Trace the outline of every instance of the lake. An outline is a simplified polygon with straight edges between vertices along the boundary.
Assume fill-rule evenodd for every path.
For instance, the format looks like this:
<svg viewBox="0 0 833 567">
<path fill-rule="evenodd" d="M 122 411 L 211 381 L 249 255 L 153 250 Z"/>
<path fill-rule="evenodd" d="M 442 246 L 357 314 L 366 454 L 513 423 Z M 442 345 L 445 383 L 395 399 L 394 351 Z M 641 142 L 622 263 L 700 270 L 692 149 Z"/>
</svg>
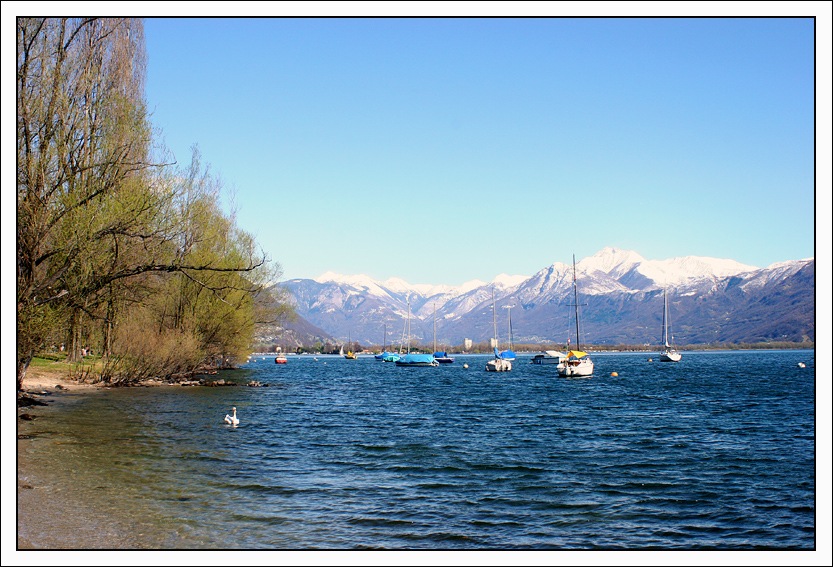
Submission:
<svg viewBox="0 0 833 567">
<path fill-rule="evenodd" d="M 32 437 L 18 442 L 20 458 L 37 460 L 46 473 L 34 480 L 72 504 L 80 529 L 98 533 L 104 523 L 122 547 L 175 549 L 618 549 L 720 550 L 813 549 L 815 545 L 815 351 L 684 352 L 680 363 L 659 363 L 656 353 L 596 353 L 594 377 L 561 379 L 554 366 L 529 364 L 531 355 L 519 355 L 510 373 L 484 372 L 487 355 L 457 355 L 455 363 L 434 368 L 403 368 L 368 357 L 350 360 L 335 356 L 290 356 L 287 364 L 275 365 L 273 357 L 256 357 L 242 368 L 216 376 L 242 384 L 235 387 L 126 388 L 65 395 L 60 403 L 35 412 L 43 416 L 31 424 Z M 49 541 L 49 526 L 39 525 L 24 534 L 36 544 Z M 222 420 L 236 406 L 240 424 L 233 428 Z M 270 384 L 259 388 L 243 386 L 251 379 Z M 99 547 L 95 540 L 81 539 L 83 547 Z"/>
</svg>

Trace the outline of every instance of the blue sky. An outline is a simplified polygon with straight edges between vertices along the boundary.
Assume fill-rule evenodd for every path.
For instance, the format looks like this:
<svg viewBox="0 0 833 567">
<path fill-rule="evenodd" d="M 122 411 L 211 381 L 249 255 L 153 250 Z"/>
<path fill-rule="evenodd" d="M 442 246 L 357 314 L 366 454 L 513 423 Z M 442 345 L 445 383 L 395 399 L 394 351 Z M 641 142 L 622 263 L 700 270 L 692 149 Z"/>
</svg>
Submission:
<svg viewBox="0 0 833 567">
<path fill-rule="evenodd" d="M 757 266 L 815 256 L 814 72 L 823 83 L 829 101 L 829 65 L 814 67 L 814 25 L 812 19 L 656 19 L 484 18 L 450 19 L 148 18 L 145 23 L 148 70 L 146 93 L 153 124 L 181 164 L 188 165 L 191 145 L 198 144 L 204 160 L 233 192 L 239 226 L 251 232 L 289 278 L 312 278 L 328 270 L 349 274 L 363 273 L 380 280 L 396 275 L 412 283 L 459 284 L 475 278 L 488 281 L 500 273 L 530 275 L 554 262 L 586 257 L 609 245 L 635 251 L 651 260 L 693 255 L 732 259 Z M 820 108 L 822 152 L 829 156 L 829 109 Z M 821 165 L 823 209 L 829 209 L 829 159 Z M 829 212 L 823 212 L 822 240 L 829 246 Z M 829 63 L 829 45 L 819 53 Z"/>
<path fill-rule="evenodd" d="M 814 20 L 807 19 L 152 19 L 144 23 L 148 58 L 147 103 L 167 145 L 181 164 L 190 161 L 190 145 L 198 143 L 204 159 L 234 192 L 239 226 L 255 234 L 266 251 L 283 266 L 285 278 L 314 277 L 328 270 L 383 279 L 396 275 L 413 283 L 458 284 L 476 278 L 488 281 L 500 273 L 531 275 L 552 262 L 588 256 L 609 245 L 636 251 L 650 260 L 693 255 L 729 258 L 757 266 L 814 256 Z M 786 210 L 802 211 L 803 223 L 785 219 Z"/>
</svg>

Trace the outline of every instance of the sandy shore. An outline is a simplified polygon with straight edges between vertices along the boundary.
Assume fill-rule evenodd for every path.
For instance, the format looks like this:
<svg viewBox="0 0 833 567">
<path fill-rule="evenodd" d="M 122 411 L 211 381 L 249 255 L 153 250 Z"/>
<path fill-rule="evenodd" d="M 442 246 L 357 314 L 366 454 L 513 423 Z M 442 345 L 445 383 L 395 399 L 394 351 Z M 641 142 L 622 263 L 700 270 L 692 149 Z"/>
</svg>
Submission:
<svg viewBox="0 0 833 567">
<path fill-rule="evenodd" d="M 95 389 L 100 387 L 92 384 L 79 382 L 68 378 L 64 372 L 46 370 L 39 368 L 30 368 L 27 372 L 22 384 L 23 390 L 29 393 L 37 393 L 44 390 L 50 392 L 57 389 L 77 391 Z"/>
</svg>

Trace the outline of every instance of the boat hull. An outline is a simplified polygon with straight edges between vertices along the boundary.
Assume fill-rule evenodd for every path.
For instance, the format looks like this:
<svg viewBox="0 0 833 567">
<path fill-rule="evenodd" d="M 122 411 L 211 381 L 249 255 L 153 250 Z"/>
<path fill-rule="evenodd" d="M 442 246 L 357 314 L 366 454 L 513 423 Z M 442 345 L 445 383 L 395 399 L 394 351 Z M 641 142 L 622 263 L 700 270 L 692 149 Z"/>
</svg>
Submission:
<svg viewBox="0 0 833 567">
<path fill-rule="evenodd" d="M 560 376 L 568 377 L 583 376 L 589 376 L 593 374 L 594 368 L 593 362 L 589 360 L 584 359 L 575 364 L 572 360 L 558 366 L 558 371 Z"/>
<path fill-rule="evenodd" d="M 678 362 L 681 358 L 681 353 L 674 351 L 667 351 L 660 353 L 660 358 L 659 356 L 660 361 L 665 362 Z"/>
<path fill-rule="evenodd" d="M 287 362 L 287 358 L 277 357 L 275 359 L 275 363 L 278 364 L 286 364 Z"/>
<path fill-rule="evenodd" d="M 511 362 L 507 360 L 503 359 L 495 359 L 487 362 L 485 368 L 486 371 L 496 372 L 511 371 L 512 367 Z"/>
<path fill-rule="evenodd" d="M 552 357 L 542 356 L 536 355 L 531 361 L 531 363 L 536 364 L 558 364 L 562 358 L 556 357 Z"/>
<path fill-rule="evenodd" d="M 409 354 L 395 361 L 396 366 L 405 367 L 430 367 L 439 366 L 439 363 L 434 359 L 432 355 L 413 354 Z"/>
</svg>

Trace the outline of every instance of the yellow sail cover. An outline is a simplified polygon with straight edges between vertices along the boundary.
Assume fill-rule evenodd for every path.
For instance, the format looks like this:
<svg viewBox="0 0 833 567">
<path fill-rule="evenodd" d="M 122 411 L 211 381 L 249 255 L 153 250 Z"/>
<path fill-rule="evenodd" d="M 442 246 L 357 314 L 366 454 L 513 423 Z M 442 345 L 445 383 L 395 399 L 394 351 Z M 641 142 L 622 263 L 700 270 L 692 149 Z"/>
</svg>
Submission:
<svg viewBox="0 0 833 567">
<path fill-rule="evenodd" d="M 568 353 L 567 358 L 571 358 L 573 357 L 577 358 L 581 358 L 587 355 L 588 354 L 582 351 L 576 351 L 578 350 L 572 351 L 572 350 Z"/>
</svg>

